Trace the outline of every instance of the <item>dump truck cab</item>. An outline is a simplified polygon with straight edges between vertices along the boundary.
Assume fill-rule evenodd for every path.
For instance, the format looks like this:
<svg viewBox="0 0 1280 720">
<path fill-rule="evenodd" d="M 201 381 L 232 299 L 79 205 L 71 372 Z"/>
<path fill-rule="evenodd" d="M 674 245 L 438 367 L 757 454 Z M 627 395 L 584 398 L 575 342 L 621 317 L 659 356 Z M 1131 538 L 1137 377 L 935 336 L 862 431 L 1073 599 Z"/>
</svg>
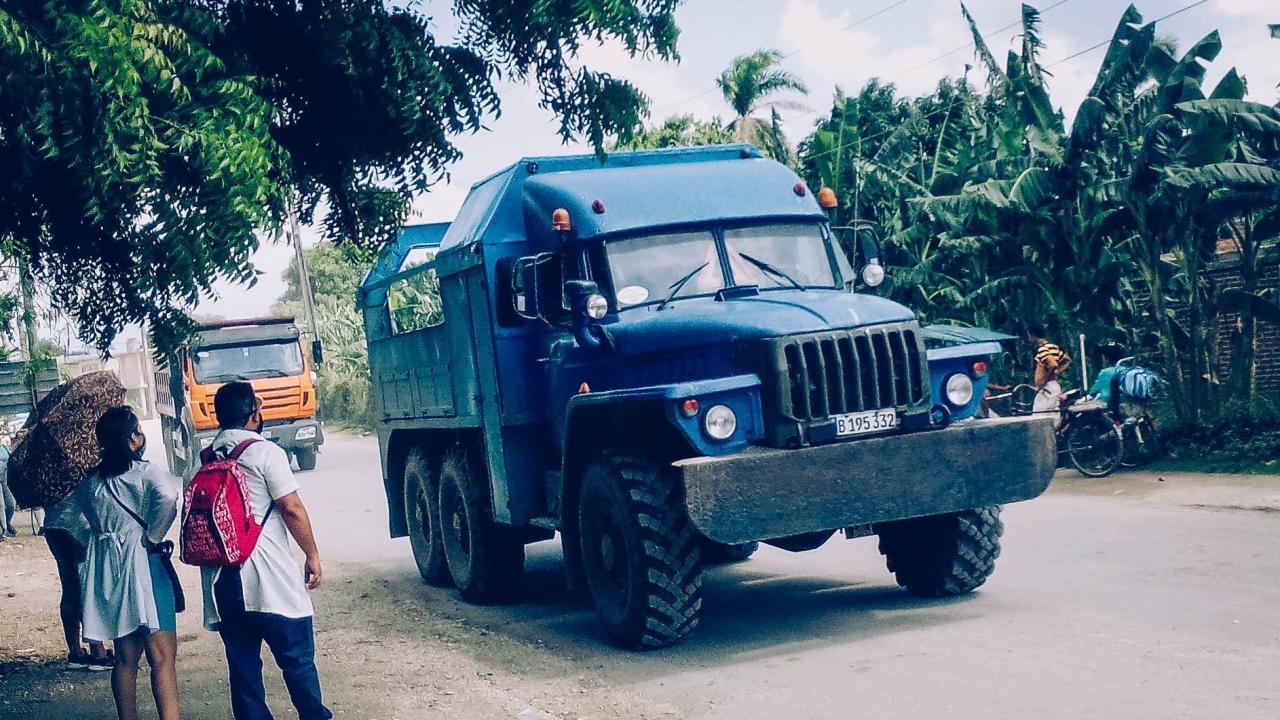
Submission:
<svg viewBox="0 0 1280 720">
<path fill-rule="evenodd" d="M 359 291 L 368 343 L 392 536 L 409 535 L 424 581 L 457 586 L 466 599 L 483 602 L 511 598 L 518 587 L 525 543 L 561 533 L 570 580 L 587 586 L 610 638 L 626 646 L 660 646 L 679 640 L 699 621 L 703 562 L 742 554 L 760 540 L 791 550 L 813 549 L 840 530 L 849 537 L 879 533 L 901 582 L 918 592 L 967 591 L 987 577 L 990 558 L 961 583 L 947 550 L 969 527 L 998 548 L 998 505 L 1037 496 L 1047 485 L 1053 466 L 1051 423 L 1034 420 L 971 422 L 981 352 L 959 353 L 961 376 L 935 382 L 923 332 L 910 309 L 882 297 L 851 291 L 877 258 L 855 253 L 856 269 L 835 237 L 813 192 L 789 169 L 741 145 L 614 154 L 603 164 L 594 156 L 528 158 L 475 185 L 454 223 L 413 227 L 379 259 Z"/>
<path fill-rule="evenodd" d="M 302 470 L 314 469 L 323 439 L 312 363 L 293 318 L 260 318 L 201 324 L 192 342 L 173 355 L 158 374 L 156 385 L 165 446 L 172 472 L 182 477 L 191 474 L 199 464 L 199 452 L 210 445 L 219 430 L 213 400 L 221 385 L 234 381 L 249 382 L 262 402 L 263 436 L 288 451 Z"/>
</svg>

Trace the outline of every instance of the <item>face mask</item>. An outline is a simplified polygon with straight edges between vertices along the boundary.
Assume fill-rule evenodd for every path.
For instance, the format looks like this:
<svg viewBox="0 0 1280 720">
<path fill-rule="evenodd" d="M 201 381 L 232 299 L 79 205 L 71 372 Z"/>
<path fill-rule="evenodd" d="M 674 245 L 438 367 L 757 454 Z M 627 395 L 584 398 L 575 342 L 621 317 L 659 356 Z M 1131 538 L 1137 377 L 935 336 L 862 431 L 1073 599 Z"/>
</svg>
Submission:
<svg viewBox="0 0 1280 720">
<path fill-rule="evenodd" d="M 147 443 L 145 435 L 142 442 L 138 448 L 134 451 L 133 456 L 134 459 L 140 461 L 144 459 L 145 452 Z"/>
</svg>

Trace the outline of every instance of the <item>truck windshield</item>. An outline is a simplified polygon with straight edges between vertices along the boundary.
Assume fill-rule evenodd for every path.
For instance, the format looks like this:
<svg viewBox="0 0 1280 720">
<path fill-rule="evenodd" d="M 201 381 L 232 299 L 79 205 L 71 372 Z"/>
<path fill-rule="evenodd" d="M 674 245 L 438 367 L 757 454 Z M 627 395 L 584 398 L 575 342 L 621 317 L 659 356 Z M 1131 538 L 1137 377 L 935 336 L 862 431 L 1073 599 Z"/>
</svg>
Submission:
<svg viewBox="0 0 1280 720">
<path fill-rule="evenodd" d="M 279 342 L 238 346 L 203 348 L 194 353 L 193 360 L 195 380 L 201 384 L 218 383 L 276 377 L 287 377 L 302 374 L 304 367 L 300 346 L 296 341 Z"/>
<path fill-rule="evenodd" d="M 737 285 L 758 285 L 762 289 L 799 286 L 808 287 L 835 287 L 837 283 L 828 251 L 827 241 L 817 224 L 778 224 L 725 230 L 724 239 L 733 280 Z"/>
<path fill-rule="evenodd" d="M 712 294 L 729 284 L 717 246 L 717 235 L 709 231 L 658 234 L 609 242 L 607 248 L 618 308 L 663 300 L 675 290 L 674 298 Z M 734 285 L 757 285 L 763 290 L 797 287 L 837 287 L 839 283 L 828 250 L 828 242 L 819 225 L 792 223 L 725 229 L 721 235 L 729 263 L 728 272 Z M 677 289 L 673 285 L 692 272 L 692 276 Z"/>
<path fill-rule="evenodd" d="M 649 302 L 660 302 L 675 291 L 675 297 L 714 293 L 725 285 L 714 235 L 707 231 L 652 235 L 611 242 L 608 246 L 609 262 L 619 308 Z M 679 282 L 693 273 L 684 283 Z"/>
</svg>

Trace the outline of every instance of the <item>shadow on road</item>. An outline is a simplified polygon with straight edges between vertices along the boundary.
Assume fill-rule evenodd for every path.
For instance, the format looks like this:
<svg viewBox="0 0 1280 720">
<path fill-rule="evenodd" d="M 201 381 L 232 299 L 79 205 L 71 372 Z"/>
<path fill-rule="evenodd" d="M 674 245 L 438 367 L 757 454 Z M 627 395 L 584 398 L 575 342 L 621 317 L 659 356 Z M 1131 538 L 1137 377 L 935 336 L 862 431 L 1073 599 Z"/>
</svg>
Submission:
<svg viewBox="0 0 1280 720">
<path fill-rule="evenodd" d="M 763 548 L 757 559 L 735 565 L 707 568 L 704 589 L 704 612 L 701 624 L 683 645 L 652 652 L 628 652 L 609 645 L 586 598 L 569 592 L 564 581 L 559 543 L 547 542 L 529 546 L 522 596 L 518 604 L 502 606 L 473 606 L 460 601 L 455 591 L 424 586 L 411 563 L 396 569 L 384 566 L 380 571 L 352 564 L 341 567 L 341 576 L 357 585 L 374 584 L 389 605 L 457 621 L 466 627 L 557 653 L 612 679 L 639 681 L 656 678 L 688 668 L 724 666 L 960 621 L 982 616 L 979 596 L 942 601 L 914 598 L 880 575 L 872 582 L 857 582 L 854 571 L 844 578 L 773 571 L 794 555 L 770 548 Z M 491 643 L 466 643 L 464 649 L 480 662 L 532 674 L 554 675 L 560 669 L 513 660 L 511 650 Z M 382 635 L 413 631 L 400 622 L 394 628 L 373 618 L 356 618 L 352 621 L 366 623 L 365 632 Z"/>
</svg>

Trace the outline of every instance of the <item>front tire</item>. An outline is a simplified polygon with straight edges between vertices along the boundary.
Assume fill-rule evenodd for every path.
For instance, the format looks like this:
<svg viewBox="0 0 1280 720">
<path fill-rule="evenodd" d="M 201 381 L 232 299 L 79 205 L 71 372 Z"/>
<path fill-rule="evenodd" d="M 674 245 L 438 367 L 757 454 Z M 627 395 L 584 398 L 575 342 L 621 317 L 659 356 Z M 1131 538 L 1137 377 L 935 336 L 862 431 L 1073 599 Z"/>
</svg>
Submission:
<svg viewBox="0 0 1280 720">
<path fill-rule="evenodd" d="M 926 597 L 946 597 L 968 593 L 982 585 L 994 570 L 994 563 L 1000 552 L 1000 537 L 1003 531 L 999 505 L 945 515 L 923 517 L 883 524 L 877 527 L 880 552 L 886 557 L 887 565 L 899 584 L 915 595 Z"/>
<path fill-rule="evenodd" d="M 423 581 L 428 585 L 446 587 L 453 584 L 444 553 L 439 517 L 438 482 L 431 474 L 427 453 L 421 448 L 414 447 L 410 452 L 405 465 L 405 502 L 406 522 L 414 558 Z"/>
<path fill-rule="evenodd" d="M 296 457 L 298 465 L 300 471 L 314 471 L 317 465 L 317 459 L 318 453 L 316 448 L 312 447 L 301 448 L 296 451 Z"/>
<path fill-rule="evenodd" d="M 475 452 L 456 444 L 446 451 L 440 465 L 439 480 L 439 515 L 444 552 L 451 577 L 463 598 L 471 603 L 488 604 L 512 601 L 518 593 L 522 579 L 524 558 L 523 540 L 510 528 L 497 524 L 490 515 L 488 477 L 482 461 Z"/>
<path fill-rule="evenodd" d="M 680 641 L 699 624 L 702 603 L 702 567 L 699 537 L 684 509 L 682 489 L 656 462 L 642 456 L 606 451 L 593 460 L 584 473 L 579 506 L 579 537 L 586 583 L 604 629 L 613 641 L 626 648 L 645 649 L 665 647 Z"/>
</svg>

